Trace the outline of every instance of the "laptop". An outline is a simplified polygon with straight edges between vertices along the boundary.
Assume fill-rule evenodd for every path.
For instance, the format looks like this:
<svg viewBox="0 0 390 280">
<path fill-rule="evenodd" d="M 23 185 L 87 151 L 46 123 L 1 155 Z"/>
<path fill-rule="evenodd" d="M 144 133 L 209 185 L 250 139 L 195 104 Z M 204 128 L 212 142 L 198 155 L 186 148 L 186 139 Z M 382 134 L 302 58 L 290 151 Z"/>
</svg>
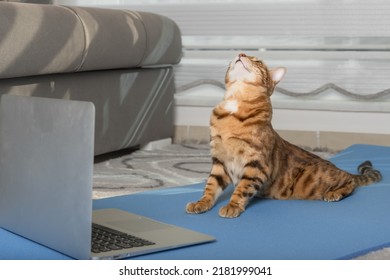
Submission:
<svg viewBox="0 0 390 280">
<path fill-rule="evenodd" d="M 7 230 L 77 259 L 120 259 L 158 251 L 214 241 L 214 237 L 187 229 L 163 223 L 141 216 L 117 209 L 92 210 L 93 163 L 94 157 L 94 130 L 95 110 L 93 104 L 89 102 L 8 95 L 1 96 L 0 115 L 0 227 Z M 120 244 L 108 245 L 110 241 L 99 241 L 94 239 L 102 237 L 121 240 Z M 94 236 L 92 239 L 92 225 L 94 225 Z"/>
</svg>

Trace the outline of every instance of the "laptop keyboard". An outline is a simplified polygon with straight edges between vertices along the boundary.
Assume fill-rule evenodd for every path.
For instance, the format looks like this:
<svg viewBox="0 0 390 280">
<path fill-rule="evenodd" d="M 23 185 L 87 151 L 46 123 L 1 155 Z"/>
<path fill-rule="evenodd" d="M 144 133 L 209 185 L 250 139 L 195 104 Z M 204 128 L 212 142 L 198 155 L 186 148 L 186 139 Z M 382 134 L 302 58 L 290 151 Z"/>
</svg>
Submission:
<svg viewBox="0 0 390 280">
<path fill-rule="evenodd" d="M 100 225 L 93 223 L 92 226 L 92 252 L 97 253 L 106 252 L 114 250 L 119 250 L 129 248 L 147 246 L 153 245 L 156 243 L 131 235 Z"/>
</svg>

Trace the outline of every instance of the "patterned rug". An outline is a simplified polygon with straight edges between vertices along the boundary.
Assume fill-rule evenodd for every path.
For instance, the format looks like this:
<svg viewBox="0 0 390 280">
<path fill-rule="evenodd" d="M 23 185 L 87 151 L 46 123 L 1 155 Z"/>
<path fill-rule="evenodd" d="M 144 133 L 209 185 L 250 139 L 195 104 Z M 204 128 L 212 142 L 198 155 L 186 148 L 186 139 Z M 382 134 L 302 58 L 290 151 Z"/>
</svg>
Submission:
<svg viewBox="0 0 390 280">
<path fill-rule="evenodd" d="M 192 184 L 204 181 L 210 171 L 211 163 L 209 145 L 185 145 L 173 144 L 153 151 L 137 150 L 129 154 L 125 154 L 114 158 L 96 162 L 94 168 L 94 198 L 102 198 L 151 190 Z"/>
</svg>

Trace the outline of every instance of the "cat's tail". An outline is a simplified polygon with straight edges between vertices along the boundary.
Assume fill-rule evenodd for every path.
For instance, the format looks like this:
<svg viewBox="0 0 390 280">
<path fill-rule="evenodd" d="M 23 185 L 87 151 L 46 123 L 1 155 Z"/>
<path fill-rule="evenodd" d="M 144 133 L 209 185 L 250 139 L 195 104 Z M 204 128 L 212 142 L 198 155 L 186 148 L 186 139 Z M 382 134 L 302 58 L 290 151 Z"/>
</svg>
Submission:
<svg viewBox="0 0 390 280">
<path fill-rule="evenodd" d="M 379 170 L 374 169 L 372 163 L 369 161 L 365 161 L 358 166 L 358 171 L 360 175 L 355 175 L 354 178 L 356 186 L 363 186 L 378 182 L 382 180 L 382 176 Z"/>
</svg>

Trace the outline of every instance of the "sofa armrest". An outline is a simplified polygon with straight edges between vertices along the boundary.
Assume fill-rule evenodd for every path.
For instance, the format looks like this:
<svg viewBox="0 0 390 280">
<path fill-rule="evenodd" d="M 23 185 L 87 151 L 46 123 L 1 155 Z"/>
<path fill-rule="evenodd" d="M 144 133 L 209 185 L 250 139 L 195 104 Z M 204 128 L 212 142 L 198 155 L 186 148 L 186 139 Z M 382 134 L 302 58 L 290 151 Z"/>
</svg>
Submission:
<svg viewBox="0 0 390 280">
<path fill-rule="evenodd" d="M 109 9 L 86 7 L 68 7 L 64 6 L 0 2 L 0 78 L 4 78 L 98 70 L 131 68 L 172 64 L 178 63 L 181 58 L 181 35 L 178 26 L 169 18 L 156 14 L 118 9 Z"/>
</svg>

